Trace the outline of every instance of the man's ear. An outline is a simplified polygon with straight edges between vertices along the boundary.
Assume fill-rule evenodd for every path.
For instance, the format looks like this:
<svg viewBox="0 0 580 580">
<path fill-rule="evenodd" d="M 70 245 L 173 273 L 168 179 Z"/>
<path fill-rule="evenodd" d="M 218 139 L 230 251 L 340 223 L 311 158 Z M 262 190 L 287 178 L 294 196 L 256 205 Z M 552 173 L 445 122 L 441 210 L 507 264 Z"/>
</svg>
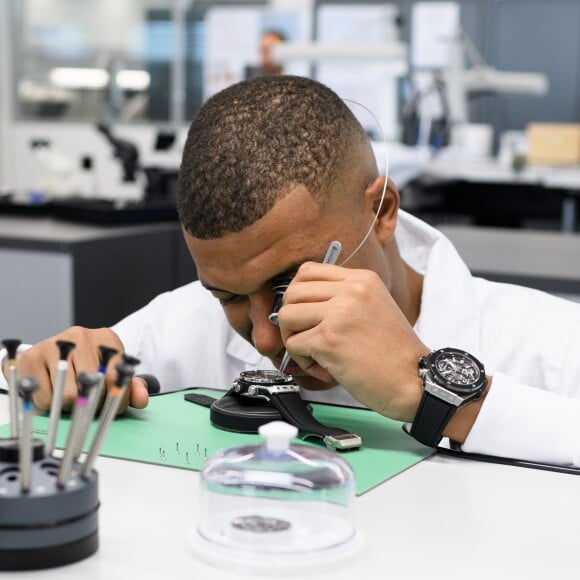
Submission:
<svg viewBox="0 0 580 580">
<path fill-rule="evenodd" d="M 367 201 L 372 207 L 373 213 L 377 214 L 378 218 L 374 228 L 376 233 L 382 241 L 388 240 L 394 233 L 398 217 L 398 211 L 400 203 L 400 195 L 392 180 L 388 179 L 386 191 L 383 199 L 383 191 L 385 184 L 386 176 L 379 176 L 365 189 L 365 197 Z"/>
</svg>

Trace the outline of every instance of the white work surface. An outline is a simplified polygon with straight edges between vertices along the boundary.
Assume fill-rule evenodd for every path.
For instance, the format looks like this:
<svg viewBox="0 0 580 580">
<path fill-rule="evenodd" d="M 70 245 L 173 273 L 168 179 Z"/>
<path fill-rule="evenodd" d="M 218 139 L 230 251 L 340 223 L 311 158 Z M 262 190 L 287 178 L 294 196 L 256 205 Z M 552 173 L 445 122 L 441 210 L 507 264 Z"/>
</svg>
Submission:
<svg viewBox="0 0 580 580">
<path fill-rule="evenodd" d="M 499 273 L 514 276 L 531 276 L 539 278 L 547 278 L 580 282 L 580 234 L 533 230 L 467 226 L 455 224 L 439 224 L 436 228 L 450 239 L 472 272 L 480 273 Z"/>
<path fill-rule="evenodd" d="M 562 231 L 571 232 L 576 231 L 576 207 L 580 192 L 580 166 L 575 165 L 569 166 L 528 165 L 521 172 L 515 172 L 511 169 L 502 165 L 495 159 L 488 158 L 484 159 L 463 158 L 452 151 L 447 151 L 421 167 L 422 174 L 441 179 L 462 180 L 476 183 L 499 184 L 503 183 L 540 186 L 548 190 L 565 191 L 562 200 Z"/>
<path fill-rule="evenodd" d="M 443 178 L 450 178 L 481 183 L 510 183 L 533 184 L 541 185 L 547 188 L 560 188 L 574 190 L 580 190 L 580 166 L 574 165 L 527 165 L 519 172 L 515 172 L 510 168 L 503 165 L 495 158 L 476 158 L 458 155 L 451 152 L 446 152 L 424 164 L 421 169 L 423 173 Z"/>
<path fill-rule="evenodd" d="M 343 580 L 382 578 L 391 580 L 438 579 L 577 579 L 579 575 L 578 547 L 580 539 L 580 478 L 573 475 L 480 463 L 434 456 L 411 468 L 356 499 L 357 527 L 364 536 L 364 547 L 348 564 L 321 574 L 300 574 L 300 579 Z M 65 579 L 216 580 L 259 577 L 211 567 L 196 560 L 189 547 L 188 537 L 198 512 L 199 476 L 196 472 L 99 457 L 95 465 L 100 477 L 99 551 L 79 563 L 38 572 L 0 573 L 2 579 L 44 578 Z M 7 423 L 6 395 L 0 397 L 0 423 Z"/>
</svg>

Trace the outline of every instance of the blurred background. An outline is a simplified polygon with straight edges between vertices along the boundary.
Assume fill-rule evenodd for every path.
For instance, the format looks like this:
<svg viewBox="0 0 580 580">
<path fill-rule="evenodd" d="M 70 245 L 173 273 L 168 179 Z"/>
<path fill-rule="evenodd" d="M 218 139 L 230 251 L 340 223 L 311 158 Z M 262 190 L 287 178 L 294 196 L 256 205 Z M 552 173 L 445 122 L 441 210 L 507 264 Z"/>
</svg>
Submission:
<svg viewBox="0 0 580 580">
<path fill-rule="evenodd" d="M 179 150 L 186 126 L 202 102 L 214 92 L 259 70 L 263 56 L 260 45 L 262 35 L 271 31 L 283 35 L 285 45 L 277 58 L 284 72 L 315 77 L 335 89 L 342 97 L 364 103 L 378 118 L 382 129 L 362 110 L 356 111 L 373 137 L 413 145 L 430 145 L 436 149 L 449 143 L 453 123 L 486 124 L 492 133 L 468 136 L 496 154 L 507 131 L 525 131 L 529 123 L 575 123 L 580 119 L 580 4 L 573 0 L 478 0 L 454 2 L 353 2 L 318 0 L 273 0 L 269 2 L 174 0 L 1 0 L 1 62 L 0 117 L 3 141 L 0 160 L 0 182 L 4 187 L 31 188 L 43 167 L 33 157 L 32 140 L 49 141 L 53 148 L 70 157 L 91 156 L 103 188 L 112 189 L 110 149 L 93 124 L 104 121 L 138 145 L 142 156 L 159 157 L 155 139 L 162 128 L 176 133 L 175 149 Z M 496 72 L 515 72 L 521 76 L 479 79 L 465 73 L 491 68 Z M 524 149 L 523 136 L 510 135 L 512 146 Z"/>
<path fill-rule="evenodd" d="M 62 302 L 65 314 L 46 326 L 46 332 L 62 323 L 109 324 L 158 292 L 186 282 L 196 275 L 181 244 L 175 212 L 175 192 L 181 153 L 189 123 L 204 100 L 227 85 L 255 75 L 287 73 L 313 77 L 332 87 L 350 106 L 370 135 L 381 171 L 386 167 L 401 192 L 403 208 L 445 230 L 475 272 L 572 296 L 580 295 L 578 224 L 580 177 L 580 4 L 577 0 L 344 1 L 340 0 L 0 0 L 0 267 L 20 270 L 14 251 L 35 249 L 43 266 L 51 250 L 73 256 L 69 297 Z M 134 264 L 122 306 L 114 296 L 97 312 L 92 286 L 78 290 L 91 276 L 80 271 L 78 247 L 94 240 L 93 266 L 104 260 L 102 245 L 113 238 L 121 269 Z M 142 266 L 143 282 L 135 282 L 137 250 L 121 259 L 119 236 L 124 226 L 124 240 L 149 223 L 171 229 L 171 258 L 160 252 L 160 262 L 171 261 L 166 280 L 143 292 L 152 282 L 147 269 L 152 263 L 159 279 L 162 267 L 151 260 Z M 30 275 L 30 268 L 1 291 L 12 304 Z M 29 318 L 30 304 L 25 299 L 18 320 Z M 138 248 L 149 248 L 154 242 L 142 239 Z"/>
</svg>

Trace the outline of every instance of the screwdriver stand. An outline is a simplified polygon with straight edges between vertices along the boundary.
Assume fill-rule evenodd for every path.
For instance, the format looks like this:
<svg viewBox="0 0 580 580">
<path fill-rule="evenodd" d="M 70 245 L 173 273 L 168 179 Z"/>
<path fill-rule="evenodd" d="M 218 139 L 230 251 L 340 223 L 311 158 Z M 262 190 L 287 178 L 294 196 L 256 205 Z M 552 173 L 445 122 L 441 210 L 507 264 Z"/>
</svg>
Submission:
<svg viewBox="0 0 580 580">
<path fill-rule="evenodd" d="M 94 469 L 86 479 L 79 476 L 74 468 L 64 487 L 57 486 L 57 478 L 60 467 L 60 458 L 45 457 L 43 441 L 34 439 L 30 491 L 22 492 L 18 459 L 19 455 L 17 441 L 13 439 L 0 439 L 0 571 L 41 569 L 59 566 L 79 561 L 93 554 L 98 548 L 98 474 Z"/>
</svg>

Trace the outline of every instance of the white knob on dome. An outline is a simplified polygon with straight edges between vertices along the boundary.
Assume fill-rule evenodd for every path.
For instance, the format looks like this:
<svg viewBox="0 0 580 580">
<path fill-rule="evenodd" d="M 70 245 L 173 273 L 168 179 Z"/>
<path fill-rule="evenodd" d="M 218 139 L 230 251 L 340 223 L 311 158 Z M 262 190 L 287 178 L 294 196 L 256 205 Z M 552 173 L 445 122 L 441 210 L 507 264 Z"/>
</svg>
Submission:
<svg viewBox="0 0 580 580">
<path fill-rule="evenodd" d="M 285 450 L 289 448 L 291 439 L 295 437 L 298 433 L 298 428 L 283 421 L 273 421 L 259 427 L 258 433 L 266 439 L 266 448 L 273 450 Z"/>
</svg>

